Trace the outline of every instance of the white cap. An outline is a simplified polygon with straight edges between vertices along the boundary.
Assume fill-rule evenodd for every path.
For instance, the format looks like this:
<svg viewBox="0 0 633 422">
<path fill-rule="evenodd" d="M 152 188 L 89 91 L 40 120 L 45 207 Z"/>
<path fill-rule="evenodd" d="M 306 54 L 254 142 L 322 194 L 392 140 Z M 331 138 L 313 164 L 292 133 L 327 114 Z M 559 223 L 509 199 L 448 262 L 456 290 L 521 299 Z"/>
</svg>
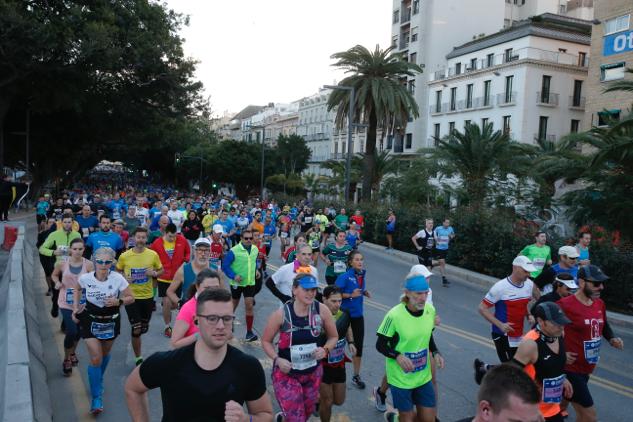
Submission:
<svg viewBox="0 0 633 422">
<path fill-rule="evenodd" d="M 512 265 L 514 266 L 518 266 L 524 269 L 525 271 L 532 272 L 536 271 L 537 269 L 529 258 L 521 255 L 522 256 L 518 256 L 513 260 Z"/>
<path fill-rule="evenodd" d="M 199 238 L 195 241 L 194 246 L 195 247 L 196 247 L 200 245 L 204 245 L 208 247 L 212 246 L 211 245 L 211 243 L 208 238 Z"/>
<path fill-rule="evenodd" d="M 409 273 L 407 277 L 412 276 L 421 276 L 419 275 L 429 278 L 432 274 L 432 272 L 428 270 L 429 269 L 425 266 L 420 264 L 417 264 L 412 266 Z"/>
<path fill-rule="evenodd" d="M 224 232 L 223 226 L 218 224 L 217 224 L 213 226 L 213 231 L 214 233 L 223 234 Z"/>
<path fill-rule="evenodd" d="M 562 283 L 570 289 L 578 289 L 579 287 L 575 280 L 573 279 L 568 279 L 570 280 L 565 279 L 561 279 L 557 277 L 556 276 L 555 281 Z"/>
<path fill-rule="evenodd" d="M 573 246 L 563 246 L 559 248 L 558 253 L 559 255 L 563 255 L 568 257 L 571 258 L 577 258 L 579 257 L 579 253 L 577 249 Z"/>
</svg>

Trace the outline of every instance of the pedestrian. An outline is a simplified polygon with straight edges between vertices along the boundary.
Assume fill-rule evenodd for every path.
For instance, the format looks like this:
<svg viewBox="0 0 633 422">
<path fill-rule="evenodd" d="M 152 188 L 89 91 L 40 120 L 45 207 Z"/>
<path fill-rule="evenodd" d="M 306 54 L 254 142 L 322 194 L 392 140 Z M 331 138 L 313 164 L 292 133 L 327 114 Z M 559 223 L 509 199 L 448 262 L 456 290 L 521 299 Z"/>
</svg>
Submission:
<svg viewBox="0 0 633 422">
<path fill-rule="evenodd" d="M 151 389 L 160 388 L 162 401 L 162 422 L 191 421 L 268 422 L 272 420 L 272 404 L 266 389 L 266 380 L 263 368 L 257 359 L 228 344 L 232 336 L 231 331 L 235 317 L 229 292 L 223 289 L 210 289 L 201 293 L 197 298 L 195 323 L 199 330 L 199 337 L 191 344 L 171 351 L 155 353 L 140 366 L 134 369 L 126 381 L 125 391 L 128 408 L 133 422 L 146 422 L 150 421 L 147 393 Z"/>
<path fill-rule="evenodd" d="M 111 357 L 110 352 L 114 342 L 120 331 L 120 305 L 131 305 L 134 301 L 127 280 L 120 274 L 110 270 L 115 259 L 115 251 L 107 247 L 100 247 L 94 253 L 96 271 L 79 276 L 78 282 L 82 289 L 85 289 L 86 305 L 81 311 L 80 306 L 82 290 L 77 288 L 74 292 L 72 317 L 74 322 L 80 324 L 80 334 L 86 345 L 90 359 L 90 363 L 87 368 L 91 399 L 90 412 L 95 415 L 103 412 L 103 378 Z"/>
<path fill-rule="evenodd" d="M 293 300 L 287 303 L 270 316 L 262 337 L 262 346 L 267 356 L 273 360 L 273 369 L 272 374 L 273 386 L 281 411 L 276 417 L 276 421 L 297 422 L 306 422 L 310 417 L 319 398 L 319 388 L 324 368 L 318 362 L 326 357 L 335 348 L 338 338 L 336 327 L 330 310 L 315 300 L 318 284 L 317 278 L 309 274 L 300 274 L 295 277 L 293 284 Z M 274 350 L 273 339 L 279 334 L 278 350 Z M 318 345 L 324 331 L 326 339 L 324 346 Z"/>
<path fill-rule="evenodd" d="M 386 225 L 386 233 L 387 245 L 386 250 L 393 250 L 393 236 L 395 232 L 396 226 L 396 216 L 393 210 L 389 208 L 388 215 L 385 221 Z"/>
<path fill-rule="evenodd" d="M 364 328 L 363 301 L 364 297 L 371 298 L 371 294 L 367 288 L 366 270 L 364 268 L 364 262 L 363 255 L 358 251 L 352 251 L 348 256 L 348 264 L 349 270 L 342 274 L 336 279 L 335 284 L 341 290 L 343 299 L 342 309 L 350 313 L 351 324 L 357 352 L 353 359 L 353 374 L 352 381 L 353 385 L 360 389 L 364 389 L 366 385 L 360 376 L 364 337 Z"/>
<path fill-rule="evenodd" d="M 448 253 L 450 243 L 455 237 L 455 233 L 453 228 L 450 224 L 450 219 L 445 218 L 442 224 L 434 229 L 435 246 L 435 250 L 434 254 L 439 264 L 441 276 L 442 276 L 442 286 L 447 287 L 451 284 L 446 277 L 446 260 Z"/>
<path fill-rule="evenodd" d="M 81 288 L 78 283 L 78 279 L 81 275 L 94 271 L 93 263 L 83 258 L 84 246 L 84 241 L 80 238 L 76 238 L 71 241 L 69 247 L 69 255 L 68 260 L 63 260 L 58 263 L 52 273 L 51 277 L 54 283 L 54 288 L 59 291 L 58 298 L 58 306 L 62 316 L 64 328 L 64 359 L 62 365 L 63 375 L 69 377 L 72 373 L 72 368 L 78 366 L 78 359 L 75 352 L 80 337 L 79 330 L 79 325 L 73 321 L 72 316 L 74 301 L 74 291 Z M 85 304 L 85 292 L 82 293 L 78 309 L 81 311 Z"/>
</svg>

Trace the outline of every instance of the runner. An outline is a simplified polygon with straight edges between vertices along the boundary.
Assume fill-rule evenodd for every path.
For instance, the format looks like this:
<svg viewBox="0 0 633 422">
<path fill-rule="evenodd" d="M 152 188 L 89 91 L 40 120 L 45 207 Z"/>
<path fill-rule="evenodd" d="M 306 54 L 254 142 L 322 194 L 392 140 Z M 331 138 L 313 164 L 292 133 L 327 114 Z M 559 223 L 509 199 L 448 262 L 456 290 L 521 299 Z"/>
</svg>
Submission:
<svg viewBox="0 0 633 422">
<path fill-rule="evenodd" d="M 99 222 L 97 218 L 92 213 L 91 206 L 86 204 L 82 208 L 82 212 L 76 216 L 76 220 L 79 225 L 80 231 L 84 240 L 86 240 L 90 234 L 94 232 L 99 226 Z"/>
<path fill-rule="evenodd" d="M 308 244 L 311 246 L 313 254 L 313 263 L 316 267 L 318 264 L 318 258 L 320 253 L 320 249 L 321 243 L 320 245 L 321 238 L 320 221 L 315 220 L 313 226 L 306 232 Z"/>
<path fill-rule="evenodd" d="M 111 357 L 110 352 L 114 341 L 119 334 L 120 328 L 120 306 L 133 304 L 134 300 L 125 278 L 120 274 L 109 271 L 115 259 L 115 252 L 111 248 L 101 247 L 94 252 L 96 271 L 79 276 L 78 282 L 82 289 L 85 289 L 86 305 L 80 312 L 80 301 L 83 293 L 81 289 L 75 289 L 74 293 L 72 318 L 74 322 L 80 324 L 80 333 L 86 345 L 90 359 L 90 363 L 87 368 L 91 399 L 90 412 L 95 415 L 103 412 L 103 377 Z"/>
<path fill-rule="evenodd" d="M 354 213 L 355 214 L 350 217 L 351 222 L 356 224 L 357 225 L 357 229 L 360 235 L 362 235 L 362 232 L 365 226 L 365 220 L 363 215 L 362 214 L 360 209 L 356 209 Z"/>
<path fill-rule="evenodd" d="M 254 314 L 253 309 L 253 303 L 256 292 L 256 273 L 257 259 L 259 252 L 258 248 L 253 245 L 253 231 L 247 229 L 242 231 L 241 242 L 234 246 L 226 255 L 222 263 L 223 271 L 230 280 L 230 285 L 234 312 L 239 304 L 241 297 L 244 296 L 245 312 L 247 331 L 245 338 L 247 342 L 257 341 L 258 337 L 253 331 Z"/>
<path fill-rule="evenodd" d="M 174 349 L 186 346 L 195 342 L 199 336 L 198 334 L 198 328 L 195 322 L 195 318 L 197 303 L 197 297 L 204 291 L 211 288 L 224 288 L 220 275 L 215 271 L 207 268 L 202 270 L 197 274 L 193 283 L 185 294 L 186 301 L 180 309 L 177 316 L 170 343 Z"/>
<path fill-rule="evenodd" d="M 309 229 L 313 227 L 314 219 L 314 215 L 311 208 L 306 206 L 302 212 L 298 215 L 297 220 L 301 227 L 301 232 L 307 233 Z"/>
<path fill-rule="evenodd" d="M 158 254 L 162 266 L 164 270 L 157 279 L 158 293 L 162 303 L 162 314 L 165 325 L 163 332 L 165 337 L 171 338 L 172 330 L 171 326 L 172 312 L 175 307 L 167 295 L 167 290 L 174 277 L 175 272 L 186 262 L 190 260 L 190 247 L 188 242 L 181 234 L 177 234 L 177 228 L 175 224 L 171 223 L 166 226 L 164 236 L 157 239 L 151 244 L 150 248 Z"/>
<path fill-rule="evenodd" d="M 179 208 L 179 202 L 173 198 L 170 202 L 169 207 L 167 214 L 171 221 L 176 227 L 177 233 L 181 233 L 182 225 L 184 223 L 185 217 L 182 212 Z"/>
<path fill-rule="evenodd" d="M 209 263 L 209 267 L 217 271 L 221 269 L 222 265 L 222 261 L 224 257 L 225 245 L 223 237 L 224 232 L 222 226 L 217 224 L 212 228 L 212 233 L 210 237 L 210 248 Z"/>
<path fill-rule="evenodd" d="M 47 288 L 46 296 L 52 296 L 54 288 L 54 283 L 52 282 L 51 275 L 54 269 L 56 259 L 55 255 L 48 256 L 43 254 L 40 249 L 50 234 L 56 231 L 56 222 L 53 217 L 49 217 L 43 230 L 38 235 L 36 244 L 39 254 L 38 254 L 41 265 L 44 272 Z"/>
<path fill-rule="evenodd" d="M 288 206 L 284 206 L 282 213 L 278 220 L 279 231 L 280 243 L 280 256 L 283 257 L 285 250 L 289 247 L 290 241 L 290 235 L 292 224 L 292 222 L 288 214 L 290 209 Z"/>
<path fill-rule="evenodd" d="M 285 261 L 285 263 L 289 263 L 294 262 L 296 254 L 296 250 L 301 248 L 302 246 L 307 244 L 307 235 L 302 232 L 295 235 L 294 240 L 293 246 L 289 247 L 285 252 L 284 256 L 282 257 Z"/>
<path fill-rule="evenodd" d="M 126 249 L 134 247 L 134 238 L 133 234 L 136 228 L 142 225 L 140 221 L 137 216 L 136 205 L 130 205 L 126 214 L 123 219 L 125 229 L 130 235 L 125 245 Z"/>
<path fill-rule="evenodd" d="M 122 249 L 123 251 L 127 250 L 127 246 L 129 241 L 129 232 L 125 230 L 124 231 L 125 223 L 121 220 L 115 220 L 112 226 L 113 228 L 113 233 L 114 233 L 120 236 L 123 243 L 123 247 Z"/>
<path fill-rule="evenodd" d="M 264 232 L 264 225 L 262 221 L 262 215 L 261 211 L 256 211 L 253 215 L 253 220 L 249 226 L 250 230 L 258 232 L 258 233 L 263 234 Z"/>
<path fill-rule="evenodd" d="M 354 356 L 356 352 L 353 335 L 350 324 L 349 314 L 345 313 L 341 309 L 342 298 L 340 290 L 335 286 L 327 286 L 323 291 L 323 302 L 331 312 L 335 321 L 338 335 L 338 340 L 333 350 L 328 353 L 328 357 L 322 361 L 323 367 L 323 374 L 320 386 L 320 399 L 318 409 L 321 422 L 329 422 L 331 418 L 332 405 L 342 406 L 345 401 L 346 391 L 346 378 L 345 363 L 348 359 L 345 353 L 345 346 L 348 345 L 350 355 Z"/>
<path fill-rule="evenodd" d="M 598 266 L 594 265 L 582 266 L 577 275 L 579 288 L 577 292 L 558 301 L 562 310 L 571 321 L 565 328 L 564 342 L 567 353 L 567 363 L 565 367 L 565 373 L 573 388 L 573 395 L 570 400 L 575 410 L 578 421 L 597 421 L 597 415 L 593 399 L 588 387 L 589 379 L 595 368 L 600 358 L 601 337 L 605 338 L 612 347 L 623 350 L 624 344 L 621 338 L 615 336 L 607 320 L 606 307 L 600 296 L 605 284 L 609 279 Z"/>
<path fill-rule="evenodd" d="M 432 374 L 428 363 L 429 345 L 435 322 L 435 308 L 426 302 L 429 286 L 425 276 L 417 276 L 405 280 L 404 293 L 401 303 L 392 308 L 386 315 L 377 331 L 376 349 L 386 357 L 386 366 L 387 378 L 392 395 L 394 407 L 399 411 L 399 421 L 421 421 L 430 422 L 435 421 L 436 400 L 432 382 Z"/>
<path fill-rule="evenodd" d="M 219 225 L 223 228 L 223 232 L 222 236 L 226 243 L 229 248 L 232 246 L 231 241 L 232 243 L 232 238 L 236 230 L 235 225 L 231 219 L 229 219 L 229 214 L 227 210 L 222 210 L 220 213 L 220 217 L 218 221 L 215 222 L 215 225 Z"/>
<path fill-rule="evenodd" d="M 192 262 L 183 263 L 174 275 L 173 280 L 170 284 L 167 290 L 167 295 L 174 306 L 185 303 L 188 299 L 187 294 L 191 286 L 195 281 L 198 274 L 205 269 L 210 269 L 210 262 L 209 258 L 211 243 L 207 238 L 198 238 L 194 244 L 194 252 Z M 219 273 L 221 278 L 221 271 Z"/>
<path fill-rule="evenodd" d="M 535 284 L 539 287 L 544 294 L 552 291 L 555 278 L 558 274 L 565 273 L 572 275 L 576 280 L 578 271 L 577 260 L 580 254 L 574 246 L 563 246 L 558 250 L 559 258 L 559 262 L 545 269 L 539 276 L 534 279 Z"/>
<path fill-rule="evenodd" d="M 534 317 L 535 315 L 535 311 L 538 304 L 545 302 L 557 302 L 562 298 L 574 294 L 578 288 L 578 284 L 570 274 L 566 273 L 557 274 L 554 284 L 554 290 L 551 292 L 541 296 L 532 307 L 531 312 Z"/>
<path fill-rule="evenodd" d="M 292 300 L 292 288 L 294 280 L 298 274 L 310 274 L 318 280 L 319 276 L 318 271 L 315 267 L 311 265 L 312 261 L 312 250 L 308 245 L 304 245 L 298 250 L 300 251 L 295 261 L 282 266 L 271 276 L 267 278 L 266 285 L 274 296 L 281 300 L 282 304 Z"/>
<path fill-rule="evenodd" d="M 353 249 L 357 249 L 361 242 L 361 235 L 359 231 L 359 227 L 356 223 L 352 222 L 349 229 L 346 234 L 346 241 L 349 246 Z"/>
<path fill-rule="evenodd" d="M 150 422 L 147 391 L 154 388 L 161 388 L 163 422 L 192 421 L 268 422 L 272 420 L 272 404 L 266 390 L 266 379 L 262 366 L 256 358 L 242 352 L 229 344 L 234 318 L 231 303 L 231 294 L 223 289 L 209 289 L 200 294 L 197 301 L 195 322 L 199 330 L 199 338 L 192 344 L 172 351 L 155 353 L 131 373 L 125 385 L 126 398 L 131 417 L 134 422 Z M 243 408 L 245 403 L 248 414 Z"/>
<path fill-rule="evenodd" d="M 352 382 L 358 389 L 364 389 L 366 385 L 362 380 L 360 376 L 364 337 L 363 297 L 371 298 L 371 294 L 367 289 L 366 271 L 363 267 L 363 255 L 358 251 L 352 251 L 348 256 L 348 264 L 349 270 L 339 276 L 336 280 L 335 285 L 341 290 L 343 300 L 342 309 L 350 313 L 351 320 L 351 324 L 357 352 L 353 359 L 354 374 L 352 378 Z"/>
<path fill-rule="evenodd" d="M 450 219 L 445 218 L 442 225 L 435 228 L 434 232 L 435 244 L 435 257 L 439 262 L 441 277 L 442 275 L 442 285 L 445 287 L 449 287 L 450 283 L 446 277 L 446 259 L 448 252 L 449 244 L 455 237 L 454 229 L 450 225 Z"/>
<path fill-rule="evenodd" d="M 386 224 L 386 231 L 387 245 L 386 250 L 393 250 L 393 234 L 395 233 L 396 223 L 396 217 L 394 211 L 391 209 L 388 210 L 388 215 L 385 222 Z"/>
<path fill-rule="evenodd" d="M 79 276 L 94 271 L 93 263 L 83 258 L 84 246 L 84 241 L 80 238 L 76 238 L 71 241 L 69 247 L 69 256 L 68 260 L 62 260 L 56 266 L 51 277 L 55 285 L 55 289 L 59 290 L 58 299 L 58 305 L 62 315 L 65 336 L 64 341 L 64 358 L 62 366 L 64 376 L 69 377 L 72 373 L 72 368 L 78 366 L 78 360 L 75 351 L 80 337 L 79 332 L 79 325 L 72 320 L 73 305 L 74 299 L 74 290 L 80 288 L 78 282 Z M 80 303 L 78 309 L 82 309 L 85 304 L 85 294 L 82 293 Z"/>
<path fill-rule="evenodd" d="M 345 208 L 341 208 L 340 212 L 335 218 L 333 223 L 335 227 L 336 230 L 341 230 L 346 232 L 349 227 L 349 216 L 347 216 Z"/>
<path fill-rule="evenodd" d="M 585 231 L 579 232 L 579 239 L 577 245 L 576 243 L 576 248 L 579 254 L 578 261 L 578 265 L 582 266 L 591 264 L 590 257 L 589 246 L 591 242 L 591 236 L 592 238 L 591 232 Z"/>
<path fill-rule="evenodd" d="M 110 248 L 115 251 L 117 257 L 122 253 L 125 245 L 124 245 L 123 241 L 119 235 L 111 231 L 111 218 L 107 215 L 103 214 L 99 218 L 100 231 L 95 232 L 89 235 L 86 241 L 86 249 L 83 256 L 90 259 L 94 250 L 104 247 Z"/>
<path fill-rule="evenodd" d="M 263 240 L 265 249 L 265 254 L 267 258 L 270 253 L 272 246 L 273 239 L 277 238 L 276 237 L 277 227 L 273 222 L 271 217 L 267 216 L 265 219 L 264 226 Z"/>
<path fill-rule="evenodd" d="M 116 266 L 117 270 L 122 273 L 130 285 L 130 290 L 135 302 L 125 307 L 126 312 L 131 328 L 131 342 L 135 358 L 135 365 L 142 363 L 141 335 L 148 332 L 154 303 L 153 280 L 164 272 L 158 253 L 146 247 L 147 237 L 147 229 L 139 226 L 134 233 L 135 246 L 121 255 Z"/>
<path fill-rule="evenodd" d="M 236 230 L 234 235 L 233 244 L 239 243 L 241 236 L 241 232 L 247 228 L 250 223 L 249 215 L 245 209 L 241 209 L 239 216 L 236 221 Z"/>
<path fill-rule="evenodd" d="M 535 267 L 526 256 L 517 256 L 513 262 L 513 269 L 511 275 L 498 281 L 492 286 L 479 305 L 479 312 L 483 318 L 492 324 L 492 336 L 499 359 L 502 363 L 510 361 L 514 355 L 523 335 L 523 327 L 525 318 L 530 315 L 528 311 L 528 304 L 532 298 L 537 299 L 539 295 L 533 283 L 528 277 L 531 272 L 535 271 Z M 490 310 L 494 307 L 494 315 Z"/>
<path fill-rule="evenodd" d="M 329 309 L 315 300 L 318 283 L 316 278 L 308 274 L 299 274 L 294 279 L 292 292 L 294 299 L 273 313 L 270 317 L 263 334 L 262 346 L 267 356 L 273 360 L 272 379 L 276 397 L 282 412 L 276 416 L 276 421 L 297 422 L 306 422 L 314 410 L 315 405 L 319 399 L 319 387 L 323 372 L 323 368 L 318 361 L 325 358 L 335 347 L 338 340 L 336 325 Z M 278 351 L 274 349 L 273 340 L 279 332 Z M 323 331 L 325 331 L 326 342 L 323 346 L 319 346 Z"/>
<path fill-rule="evenodd" d="M 432 270 L 433 265 L 432 261 L 435 242 L 433 231 L 433 219 L 426 218 L 425 223 L 425 228 L 417 232 L 411 239 L 417 251 L 419 263 L 426 266 L 430 270 Z M 421 247 L 418 243 L 418 239 L 422 240 L 423 244 Z"/>
<path fill-rule="evenodd" d="M 533 263 L 537 271 L 532 272 L 530 276 L 533 280 L 541 274 L 545 266 L 552 266 L 551 249 L 546 243 L 547 241 L 547 236 L 545 232 L 539 230 L 535 235 L 535 243 L 527 246 L 521 250 L 519 254 L 528 257 Z"/>
<path fill-rule="evenodd" d="M 342 231 L 337 231 L 335 239 L 335 243 L 327 245 L 320 254 L 321 259 L 325 262 L 326 266 L 325 278 L 327 285 L 333 285 L 338 277 L 339 276 L 347 271 L 347 260 L 352 248 L 349 244 L 346 243 L 346 234 Z"/>
<path fill-rule="evenodd" d="M 193 245 L 200 236 L 203 230 L 202 224 L 197 215 L 195 211 L 192 210 L 188 212 L 188 216 L 187 220 L 185 220 L 181 229 L 181 232 L 185 238 L 189 241 L 190 245 Z"/>
</svg>

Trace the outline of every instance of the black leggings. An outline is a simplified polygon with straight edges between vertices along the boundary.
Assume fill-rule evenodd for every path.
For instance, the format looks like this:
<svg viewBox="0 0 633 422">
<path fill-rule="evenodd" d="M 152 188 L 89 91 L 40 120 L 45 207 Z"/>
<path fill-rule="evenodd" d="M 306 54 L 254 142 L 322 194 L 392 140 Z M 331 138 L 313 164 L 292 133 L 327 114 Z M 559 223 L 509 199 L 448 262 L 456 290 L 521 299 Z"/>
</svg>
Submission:
<svg viewBox="0 0 633 422">
<path fill-rule="evenodd" d="M 8 220 L 8 214 L 12 198 L 9 196 L 4 195 L 0 196 L 0 219 L 3 220 Z"/>
<path fill-rule="evenodd" d="M 350 317 L 350 322 L 352 330 L 354 341 L 355 346 L 357 350 L 356 357 L 362 357 L 364 337 L 364 316 L 358 317 Z"/>
<path fill-rule="evenodd" d="M 517 347 L 510 347 L 508 337 L 504 335 L 492 332 L 492 336 L 498 356 L 502 364 L 503 363 L 508 362 L 512 360 L 517 349 Z"/>
</svg>

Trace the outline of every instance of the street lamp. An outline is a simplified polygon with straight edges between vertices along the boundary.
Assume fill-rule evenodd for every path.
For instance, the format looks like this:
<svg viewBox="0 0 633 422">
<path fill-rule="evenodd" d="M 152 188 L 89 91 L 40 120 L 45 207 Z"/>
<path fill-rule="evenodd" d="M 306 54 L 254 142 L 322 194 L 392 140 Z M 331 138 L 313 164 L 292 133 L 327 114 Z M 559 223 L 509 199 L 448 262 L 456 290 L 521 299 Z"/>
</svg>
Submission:
<svg viewBox="0 0 633 422">
<path fill-rule="evenodd" d="M 177 167 L 180 163 L 182 158 L 193 159 L 200 160 L 199 187 L 199 191 L 202 192 L 202 181 L 203 167 L 203 163 L 205 163 L 208 161 L 204 158 L 203 157 L 203 152 L 201 148 L 199 156 L 193 156 L 181 154 L 179 153 L 175 153 L 175 163 Z"/>
<path fill-rule="evenodd" d="M 348 126 L 347 153 L 345 169 L 345 183 L 344 196 L 346 204 L 349 200 L 350 188 L 350 177 L 352 153 L 351 148 L 352 143 L 353 115 L 353 109 L 355 101 L 355 89 L 353 86 L 331 85 L 325 85 L 323 88 L 335 90 L 344 90 L 350 92 L 349 98 L 348 119 Z"/>
<path fill-rule="evenodd" d="M 265 152 L 265 125 L 254 125 L 248 124 L 246 127 L 250 130 L 251 128 L 256 129 L 261 129 L 262 133 L 261 150 L 261 163 L 260 184 L 260 200 L 264 201 L 264 174 Z"/>
</svg>

